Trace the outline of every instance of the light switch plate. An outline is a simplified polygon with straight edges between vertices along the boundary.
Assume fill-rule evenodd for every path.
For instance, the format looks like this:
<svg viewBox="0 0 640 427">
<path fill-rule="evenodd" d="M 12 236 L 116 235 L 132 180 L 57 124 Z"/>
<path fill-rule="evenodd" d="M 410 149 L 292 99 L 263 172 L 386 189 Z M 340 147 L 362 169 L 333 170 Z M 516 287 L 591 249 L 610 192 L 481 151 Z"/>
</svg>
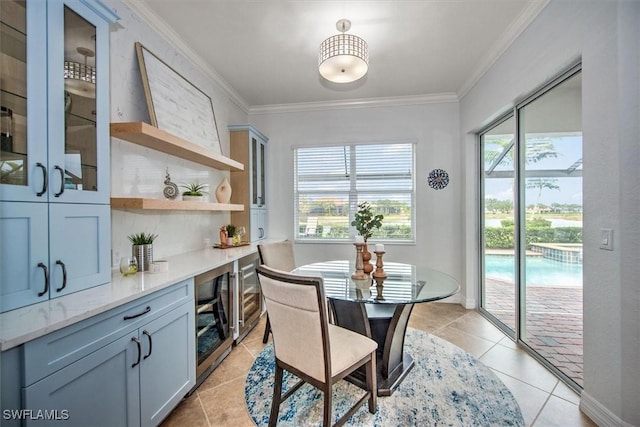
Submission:
<svg viewBox="0 0 640 427">
<path fill-rule="evenodd" d="M 613 251 L 613 230 L 611 229 L 600 229 L 600 249 L 609 250 Z"/>
</svg>

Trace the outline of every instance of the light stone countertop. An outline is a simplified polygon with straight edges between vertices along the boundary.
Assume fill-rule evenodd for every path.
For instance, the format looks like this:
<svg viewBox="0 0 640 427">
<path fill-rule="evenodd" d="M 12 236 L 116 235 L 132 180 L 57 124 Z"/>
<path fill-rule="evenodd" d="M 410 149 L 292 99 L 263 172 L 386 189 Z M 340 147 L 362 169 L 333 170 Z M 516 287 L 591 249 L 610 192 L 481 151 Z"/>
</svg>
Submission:
<svg viewBox="0 0 640 427">
<path fill-rule="evenodd" d="M 0 351 L 4 351 L 44 335 L 63 328 L 175 284 L 204 272 L 234 261 L 257 251 L 257 243 L 229 249 L 205 249 L 165 258 L 169 263 L 169 271 L 165 273 L 140 272 L 132 276 L 123 277 L 118 270 L 112 270 L 112 282 L 102 285 L 0 314 Z"/>
</svg>

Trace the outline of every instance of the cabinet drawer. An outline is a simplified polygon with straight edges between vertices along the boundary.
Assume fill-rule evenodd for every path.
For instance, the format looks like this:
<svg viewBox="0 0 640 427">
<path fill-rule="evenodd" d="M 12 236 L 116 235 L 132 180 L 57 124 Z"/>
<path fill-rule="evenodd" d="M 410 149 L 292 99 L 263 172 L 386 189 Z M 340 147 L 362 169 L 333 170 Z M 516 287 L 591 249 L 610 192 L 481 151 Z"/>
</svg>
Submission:
<svg viewBox="0 0 640 427">
<path fill-rule="evenodd" d="M 193 279 L 189 279 L 175 285 L 108 311 L 81 322 L 31 341 L 24 345 L 24 365 L 25 385 L 29 385 L 104 346 L 137 328 L 142 324 L 154 319 L 174 308 L 186 302 L 193 302 Z"/>
</svg>

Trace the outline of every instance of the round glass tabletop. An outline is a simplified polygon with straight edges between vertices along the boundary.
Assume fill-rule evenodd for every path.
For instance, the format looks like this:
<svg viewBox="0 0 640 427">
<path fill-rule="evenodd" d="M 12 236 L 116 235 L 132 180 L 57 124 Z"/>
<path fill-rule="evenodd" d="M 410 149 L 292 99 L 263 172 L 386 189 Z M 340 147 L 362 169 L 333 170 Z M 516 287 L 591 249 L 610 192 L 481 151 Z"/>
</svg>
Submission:
<svg viewBox="0 0 640 427">
<path fill-rule="evenodd" d="M 407 304 L 441 300 L 458 292 L 460 287 L 456 279 L 440 271 L 397 262 L 385 262 L 383 267 L 387 277 L 383 279 L 372 277 L 360 280 L 352 279 L 351 275 L 355 272 L 355 261 L 337 260 L 309 264 L 296 268 L 292 273 L 308 276 L 320 276 L 323 280 L 326 297 L 341 300 L 377 304 Z"/>
</svg>

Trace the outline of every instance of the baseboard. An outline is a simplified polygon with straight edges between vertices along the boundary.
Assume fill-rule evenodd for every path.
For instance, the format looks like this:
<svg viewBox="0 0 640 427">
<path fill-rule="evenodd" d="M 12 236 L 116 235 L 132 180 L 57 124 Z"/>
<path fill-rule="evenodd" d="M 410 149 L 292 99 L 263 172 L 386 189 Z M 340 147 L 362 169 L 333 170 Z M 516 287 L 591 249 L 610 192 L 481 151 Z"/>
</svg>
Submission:
<svg viewBox="0 0 640 427">
<path fill-rule="evenodd" d="M 457 293 L 445 299 L 437 301 L 443 303 L 452 303 L 459 304 L 468 309 L 476 309 L 476 303 L 475 299 L 470 299 L 459 293 Z"/>
<path fill-rule="evenodd" d="M 583 391 L 581 394 L 580 402 L 579 406 L 580 410 L 599 426 L 603 426 L 634 427 L 629 423 L 625 422 L 596 400 L 587 393 Z"/>
</svg>

